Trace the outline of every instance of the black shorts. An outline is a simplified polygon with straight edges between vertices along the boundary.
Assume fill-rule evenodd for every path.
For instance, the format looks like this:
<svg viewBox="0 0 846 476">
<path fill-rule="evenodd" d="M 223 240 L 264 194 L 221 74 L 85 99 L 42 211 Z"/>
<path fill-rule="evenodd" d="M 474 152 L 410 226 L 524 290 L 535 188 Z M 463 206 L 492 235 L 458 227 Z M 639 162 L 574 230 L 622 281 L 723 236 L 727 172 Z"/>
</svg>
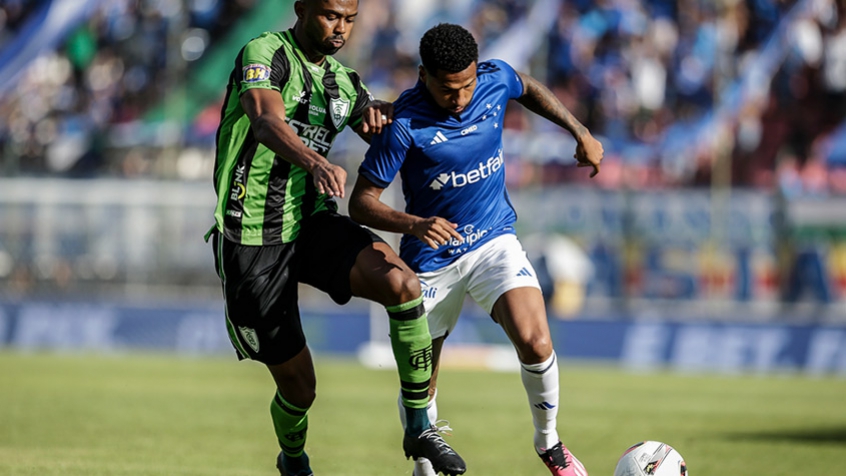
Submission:
<svg viewBox="0 0 846 476">
<path fill-rule="evenodd" d="M 357 224 L 347 217 L 330 212 L 322 212 L 304 221 L 299 236 L 295 241 L 279 245 L 257 246 L 241 245 L 227 240 L 219 233 L 214 233 L 215 266 L 223 285 L 228 333 L 240 359 L 250 358 L 270 365 L 283 363 L 295 356 L 304 348 L 306 342 L 300 318 L 297 287 L 298 283 L 308 284 L 327 293 L 339 304 L 346 304 L 352 297 L 349 275 L 359 253 L 365 248 L 383 240 L 369 230 Z"/>
</svg>

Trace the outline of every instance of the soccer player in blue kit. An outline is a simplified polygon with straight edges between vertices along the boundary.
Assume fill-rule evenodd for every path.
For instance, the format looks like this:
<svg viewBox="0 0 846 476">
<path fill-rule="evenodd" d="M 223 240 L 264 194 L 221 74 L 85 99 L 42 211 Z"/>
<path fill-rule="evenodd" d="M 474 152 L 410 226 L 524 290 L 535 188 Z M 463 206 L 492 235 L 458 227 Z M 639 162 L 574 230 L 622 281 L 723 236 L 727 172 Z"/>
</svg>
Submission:
<svg viewBox="0 0 846 476">
<path fill-rule="evenodd" d="M 559 401 L 559 374 L 541 291 L 535 272 L 514 232 L 516 216 L 506 189 L 502 139 L 503 118 L 508 99 L 514 99 L 533 112 L 568 130 L 577 141 L 575 156 L 578 166 L 593 167 L 592 176 L 599 172 L 604 148 L 546 87 L 528 75 L 516 72 L 510 65 L 497 59 L 478 63 L 478 47 L 471 33 L 456 24 L 441 24 L 426 31 L 420 42 L 421 64 L 417 86 L 403 92 L 394 104 L 394 123 L 372 140 L 350 199 L 350 215 L 356 221 L 369 227 L 403 234 L 399 255 L 420 277 L 433 343 L 435 368 L 430 384 L 429 421 L 437 421 L 436 386 L 439 357 L 444 341 L 456 324 L 465 296 L 469 295 L 502 327 L 516 349 L 521 365 L 521 378 L 527 394 L 535 430 L 533 442 L 536 451 L 553 476 L 588 476 L 584 467 L 560 441 L 556 426 Z M 395 210 L 380 201 L 381 194 L 399 172 L 406 204 L 405 212 Z M 414 476 L 434 475 L 425 458 L 416 459 Z"/>
</svg>

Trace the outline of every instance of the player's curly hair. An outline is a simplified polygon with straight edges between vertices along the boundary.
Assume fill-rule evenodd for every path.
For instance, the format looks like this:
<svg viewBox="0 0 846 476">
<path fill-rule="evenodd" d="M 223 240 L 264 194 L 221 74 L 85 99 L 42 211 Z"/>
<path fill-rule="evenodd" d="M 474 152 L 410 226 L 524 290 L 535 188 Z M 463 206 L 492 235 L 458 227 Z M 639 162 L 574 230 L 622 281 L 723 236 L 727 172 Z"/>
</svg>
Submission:
<svg viewBox="0 0 846 476">
<path fill-rule="evenodd" d="M 458 25 L 446 23 L 441 23 L 427 31 L 420 40 L 419 50 L 422 63 L 425 69 L 432 74 L 436 74 L 439 69 L 451 74 L 462 71 L 478 60 L 478 46 L 476 41 L 469 31 Z"/>
</svg>

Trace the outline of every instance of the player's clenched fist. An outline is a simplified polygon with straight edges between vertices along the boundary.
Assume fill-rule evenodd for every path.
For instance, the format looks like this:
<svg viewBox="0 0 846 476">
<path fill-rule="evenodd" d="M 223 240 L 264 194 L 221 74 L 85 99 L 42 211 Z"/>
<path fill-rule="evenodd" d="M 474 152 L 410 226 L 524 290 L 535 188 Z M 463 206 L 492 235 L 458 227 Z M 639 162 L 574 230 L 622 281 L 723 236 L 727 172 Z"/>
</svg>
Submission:
<svg viewBox="0 0 846 476">
<path fill-rule="evenodd" d="M 590 177 L 593 177 L 600 172 L 600 163 L 603 158 L 604 150 L 602 144 L 592 136 L 589 132 L 585 132 L 577 141 L 577 145 L 576 152 L 574 156 L 578 162 L 577 167 L 594 167 Z"/>
</svg>

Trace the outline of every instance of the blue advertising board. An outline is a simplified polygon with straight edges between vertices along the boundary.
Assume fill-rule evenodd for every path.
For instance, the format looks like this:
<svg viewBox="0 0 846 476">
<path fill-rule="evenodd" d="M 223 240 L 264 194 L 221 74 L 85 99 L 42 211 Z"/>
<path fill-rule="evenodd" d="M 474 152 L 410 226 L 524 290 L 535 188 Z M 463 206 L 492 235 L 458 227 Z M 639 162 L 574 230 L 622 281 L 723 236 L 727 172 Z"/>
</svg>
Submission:
<svg viewBox="0 0 846 476">
<path fill-rule="evenodd" d="M 745 323 L 740 319 L 732 321 L 724 318 L 719 321 L 695 320 L 656 320 L 596 319 L 554 320 L 550 322 L 557 353 L 561 358 L 613 362 L 632 369 L 668 368 L 688 372 L 738 373 L 803 372 L 812 375 L 846 375 L 846 324 L 821 324 Z M 158 351 L 198 355 L 232 353 L 223 321 L 222 303 L 208 303 L 191 306 L 151 307 L 99 303 L 24 302 L 0 304 L 0 347 L 21 351 L 56 350 L 101 352 Z M 315 353 L 353 355 L 370 340 L 370 319 L 367 312 L 354 309 L 349 312 L 340 309 L 327 311 L 302 310 L 303 325 L 310 345 Z M 504 333 L 490 318 L 477 312 L 469 312 L 461 318 L 447 345 L 508 344 Z"/>
</svg>

